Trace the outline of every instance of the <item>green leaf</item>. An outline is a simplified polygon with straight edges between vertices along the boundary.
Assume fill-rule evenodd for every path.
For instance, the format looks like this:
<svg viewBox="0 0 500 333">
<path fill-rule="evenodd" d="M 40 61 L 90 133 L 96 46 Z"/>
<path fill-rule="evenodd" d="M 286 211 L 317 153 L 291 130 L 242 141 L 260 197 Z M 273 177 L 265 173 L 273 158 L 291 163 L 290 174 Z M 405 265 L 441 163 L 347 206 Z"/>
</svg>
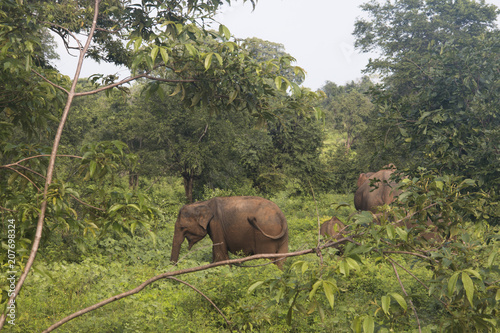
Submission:
<svg viewBox="0 0 500 333">
<path fill-rule="evenodd" d="M 185 46 L 190 55 L 194 57 L 195 56 L 196 56 L 198 52 L 197 51 L 195 47 L 193 45 L 189 44 L 185 44 Z"/>
<path fill-rule="evenodd" d="M 264 281 L 258 281 L 254 283 L 248 288 L 247 293 L 247 294 L 251 294 L 255 289 L 264 283 Z"/>
<path fill-rule="evenodd" d="M 461 272 L 455 272 L 450 278 L 448 282 L 448 296 L 451 298 L 455 290 L 458 279 L 459 273 Z"/>
<path fill-rule="evenodd" d="M 169 96 L 174 96 L 178 94 L 181 90 L 182 88 L 182 84 L 180 83 L 179 82 L 176 86 L 176 88 L 174 90 Z"/>
<path fill-rule="evenodd" d="M 309 294 L 309 299 L 313 300 L 312 299 L 316 293 L 316 292 L 320 285 L 322 285 L 323 281 L 324 280 L 317 280 L 319 281 L 315 282 L 312 288 L 312 289 Z"/>
<path fill-rule="evenodd" d="M 395 234 L 395 230 L 394 226 L 389 224 L 389 225 L 386 226 L 386 230 L 388 235 L 388 238 L 392 240 L 393 238 L 394 240 Z"/>
<path fill-rule="evenodd" d="M 477 279 L 482 280 L 482 278 L 480 274 L 476 271 L 472 269 L 464 269 L 464 271 L 469 273 L 475 276 Z"/>
<path fill-rule="evenodd" d="M 208 54 L 205 59 L 204 64 L 205 70 L 208 70 L 210 68 L 212 60 L 212 57 L 214 53 L 212 52 Z"/>
<path fill-rule="evenodd" d="M 162 47 L 160 49 L 159 47 L 160 54 L 162 58 L 164 64 L 167 64 L 169 59 L 169 56 L 166 49 Z"/>
<path fill-rule="evenodd" d="M 275 83 L 278 90 L 281 90 L 282 82 L 282 78 L 281 76 L 277 76 L 275 79 Z"/>
<path fill-rule="evenodd" d="M 119 204 L 115 204 L 113 205 L 109 208 L 108 213 L 111 213 L 116 211 L 122 208 L 125 205 Z"/>
<path fill-rule="evenodd" d="M 97 162 L 93 160 L 91 161 L 90 162 L 90 177 L 92 178 L 96 170 L 97 166 Z"/>
<path fill-rule="evenodd" d="M 406 231 L 399 227 L 398 227 L 396 228 L 395 229 L 396 233 L 398 234 L 400 238 L 404 240 L 406 243 L 408 239 L 408 233 Z"/>
<path fill-rule="evenodd" d="M 304 262 L 304 264 L 302 266 L 301 273 L 303 274 L 308 270 L 308 266 L 309 266 L 308 262 Z"/>
<path fill-rule="evenodd" d="M 140 211 L 139 205 L 138 207 L 136 204 L 127 204 L 127 207 L 131 207 L 137 210 L 138 211 Z"/>
<path fill-rule="evenodd" d="M 223 60 L 221 55 L 217 53 L 214 53 L 214 54 L 216 57 L 221 67 L 222 65 L 223 67 Z"/>
<path fill-rule="evenodd" d="M 328 281 L 323 281 L 323 289 L 326 297 L 329 303 L 331 308 L 333 309 L 334 303 L 334 291 L 336 290 L 336 286 L 332 283 Z"/>
<path fill-rule="evenodd" d="M 473 303 L 474 287 L 473 282 L 469 275 L 465 272 L 462 272 L 462 281 L 466 294 L 467 297 L 471 306 L 472 307 L 473 307 Z"/>
<path fill-rule="evenodd" d="M 355 259 L 348 257 L 347 256 L 346 261 L 351 269 L 358 270 L 359 272 L 360 268 L 358 263 Z"/>
<path fill-rule="evenodd" d="M 231 36 L 230 31 L 226 26 L 221 24 L 220 26 L 219 24 L 219 31 L 220 35 L 221 35 L 227 40 L 229 40 Z"/>
<path fill-rule="evenodd" d="M 153 64 L 155 60 L 159 51 L 159 47 L 156 45 L 152 48 L 151 53 L 151 57 L 153 61 Z"/>
<path fill-rule="evenodd" d="M 374 331 L 374 319 L 370 316 L 366 316 L 363 322 L 363 332 L 368 333 L 373 333 Z"/>
<path fill-rule="evenodd" d="M 139 49 L 142 43 L 142 37 L 138 37 L 140 38 L 135 39 L 134 47 L 134 51 L 137 52 Z"/>
<path fill-rule="evenodd" d="M 382 308 L 385 314 L 389 315 L 390 303 L 390 297 L 388 296 L 382 296 L 381 300 Z"/>
<path fill-rule="evenodd" d="M 498 249 L 496 248 L 494 248 L 492 252 L 488 258 L 487 263 L 487 268 L 490 268 L 492 265 L 494 261 L 494 260 L 498 253 Z"/>
<path fill-rule="evenodd" d="M 233 90 L 229 95 L 228 105 L 229 104 L 230 104 L 235 100 L 238 95 L 238 90 Z"/>
<path fill-rule="evenodd" d="M 406 312 L 407 309 L 407 303 L 403 296 L 397 293 L 390 293 L 389 295 L 393 297 Z"/>
</svg>

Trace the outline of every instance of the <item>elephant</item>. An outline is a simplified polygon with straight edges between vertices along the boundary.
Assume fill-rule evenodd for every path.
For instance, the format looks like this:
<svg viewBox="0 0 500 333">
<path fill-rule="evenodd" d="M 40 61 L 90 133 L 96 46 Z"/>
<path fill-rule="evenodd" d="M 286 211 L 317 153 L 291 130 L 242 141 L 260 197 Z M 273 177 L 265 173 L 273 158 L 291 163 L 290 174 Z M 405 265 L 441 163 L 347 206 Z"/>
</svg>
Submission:
<svg viewBox="0 0 500 333">
<path fill-rule="evenodd" d="M 390 164 L 383 169 L 377 172 L 364 173 L 360 174 L 357 183 L 358 187 L 354 197 L 354 205 L 357 210 L 369 211 L 376 213 L 379 206 L 392 203 L 397 196 L 401 193 L 396 182 L 390 180 L 390 178 L 395 169 L 394 165 Z M 373 186 L 371 180 L 375 180 Z"/>
<path fill-rule="evenodd" d="M 381 170 L 377 172 L 361 173 L 357 182 L 358 187 L 354 197 L 354 204 L 356 209 L 359 210 L 372 211 L 377 217 L 380 217 L 380 213 L 378 213 L 378 207 L 383 205 L 392 203 L 402 192 L 398 187 L 398 183 L 390 180 L 391 175 L 396 169 L 393 164 L 389 164 Z M 425 223 L 430 230 L 429 232 L 423 232 L 418 236 L 428 241 L 433 240 L 440 240 L 441 238 L 431 220 L 428 219 Z M 398 226 L 404 226 L 408 229 L 414 228 L 416 224 L 405 220 L 398 224 Z M 372 179 L 376 180 L 373 186 L 370 184 Z"/>
<path fill-rule="evenodd" d="M 326 237 L 330 237 L 334 239 L 335 240 L 341 239 L 343 236 L 343 230 L 346 226 L 335 216 L 334 215 L 331 219 L 323 223 L 320 228 L 320 232 L 321 236 Z"/>
<path fill-rule="evenodd" d="M 275 203 L 261 197 L 245 196 L 234 196 L 232 197 L 218 197 L 208 200 L 185 205 L 180 209 L 176 223 L 170 260 L 175 264 L 178 260 L 180 249 L 185 238 L 188 242 L 189 249 L 208 234 L 213 243 L 212 255 L 213 263 L 230 259 L 227 252 L 236 253 L 241 252 L 245 255 L 276 253 L 288 253 L 288 228 L 287 221 L 283 213 Z M 275 264 L 282 270 L 283 260 L 278 260 Z"/>
</svg>

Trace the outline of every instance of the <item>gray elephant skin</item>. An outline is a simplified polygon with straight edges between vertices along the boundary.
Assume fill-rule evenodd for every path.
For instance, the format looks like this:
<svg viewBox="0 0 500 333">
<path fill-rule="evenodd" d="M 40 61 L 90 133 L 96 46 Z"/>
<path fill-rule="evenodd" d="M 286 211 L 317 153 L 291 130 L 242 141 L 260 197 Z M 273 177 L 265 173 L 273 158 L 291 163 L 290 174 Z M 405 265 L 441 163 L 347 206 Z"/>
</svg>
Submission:
<svg viewBox="0 0 500 333">
<path fill-rule="evenodd" d="M 343 237 L 343 230 L 345 227 L 344 223 L 343 223 L 335 216 L 334 215 L 331 219 L 323 223 L 322 224 L 320 228 L 320 235 L 324 237 L 330 237 L 334 239 L 335 240 L 337 240 Z"/>
<path fill-rule="evenodd" d="M 390 178 L 395 169 L 395 168 L 392 164 L 377 172 L 364 173 L 360 174 L 357 184 L 359 189 L 355 192 L 354 201 L 355 209 L 363 211 L 369 211 L 376 213 L 379 206 L 392 203 L 396 197 L 401 193 L 396 182 L 390 180 Z"/>
<path fill-rule="evenodd" d="M 181 245 L 186 238 L 190 248 L 208 234 L 213 243 L 213 262 L 229 260 L 228 252 L 235 253 L 241 253 L 245 255 L 279 253 L 288 253 L 288 228 L 286 219 L 283 213 L 275 203 L 260 197 L 242 196 L 236 197 L 217 197 L 209 200 L 186 205 L 181 208 L 176 221 L 170 260 L 175 263 L 178 261 Z M 283 260 L 276 262 L 278 267 L 282 268 Z"/>
</svg>

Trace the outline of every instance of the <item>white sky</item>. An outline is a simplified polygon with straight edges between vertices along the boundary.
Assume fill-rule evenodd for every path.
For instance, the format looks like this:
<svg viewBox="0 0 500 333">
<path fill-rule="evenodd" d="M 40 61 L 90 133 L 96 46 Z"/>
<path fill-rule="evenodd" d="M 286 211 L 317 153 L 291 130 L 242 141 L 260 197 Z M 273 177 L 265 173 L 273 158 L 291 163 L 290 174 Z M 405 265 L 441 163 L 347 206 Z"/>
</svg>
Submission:
<svg viewBox="0 0 500 333">
<path fill-rule="evenodd" d="M 369 55 L 358 53 L 354 48 L 354 39 L 352 35 L 355 19 L 363 14 L 359 6 L 368 0 L 259 0 L 253 13 L 250 1 L 243 5 L 242 1 L 235 1 L 231 7 L 227 6 L 223 8 L 222 13 L 217 16 L 217 20 L 229 28 L 233 36 L 239 38 L 256 37 L 261 39 L 283 44 L 287 53 L 296 58 L 296 65 L 305 69 L 307 73 L 306 79 L 303 86 L 316 90 L 322 87 L 326 81 L 331 81 L 341 85 L 362 77 L 361 70 L 368 64 Z M 105 63 L 97 64 L 86 58 L 83 67 L 81 77 L 87 77 L 95 73 L 110 74 L 118 73 L 121 77 L 125 77 L 129 72 L 125 69 L 120 69 Z M 69 57 L 63 47 L 58 49 L 61 59 L 55 64 L 62 73 L 73 77 L 76 66 L 76 58 Z"/>
</svg>

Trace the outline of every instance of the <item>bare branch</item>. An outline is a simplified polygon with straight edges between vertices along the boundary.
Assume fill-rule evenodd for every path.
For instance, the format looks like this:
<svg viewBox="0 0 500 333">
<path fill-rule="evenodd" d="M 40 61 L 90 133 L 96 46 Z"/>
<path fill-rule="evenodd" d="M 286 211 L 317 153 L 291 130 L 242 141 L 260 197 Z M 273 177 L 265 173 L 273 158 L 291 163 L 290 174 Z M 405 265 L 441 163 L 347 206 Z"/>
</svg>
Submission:
<svg viewBox="0 0 500 333">
<path fill-rule="evenodd" d="M 31 71 L 48 83 L 56 88 L 61 90 L 65 92 L 67 94 L 69 94 L 68 90 L 54 83 L 43 76 L 35 70 L 32 68 L 31 67 Z"/>
<path fill-rule="evenodd" d="M 395 273 L 397 279 L 400 285 L 403 292 L 407 298 L 414 313 L 418 325 L 418 329 L 419 333 L 421 333 L 421 325 L 419 319 L 418 314 L 415 308 L 411 299 L 408 295 L 402 282 L 399 276 L 397 269 L 395 265 L 391 260 L 390 262 L 391 264 Z"/>
<path fill-rule="evenodd" d="M 91 208 L 93 208 L 100 211 L 106 212 L 106 210 L 105 209 L 93 206 L 87 203 L 86 203 L 75 196 L 71 194 L 70 195 L 71 197 L 81 204 Z"/>
<path fill-rule="evenodd" d="M 383 253 L 387 253 L 402 254 L 406 254 L 415 256 L 431 261 L 435 263 L 438 263 L 438 261 L 427 256 L 420 254 L 408 251 L 395 251 L 385 250 L 381 252 Z"/>
<path fill-rule="evenodd" d="M 201 295 L 202 296 L 219 312 L 226 322 L 230 330 L 232 331 L 231 326 L 232 326 L 230 322 L 221 310 L 217 307 L 213 301 L 198 289 L 192 285 L 186 282 L 181 280 L 174 277 L 168 277 L 168 278 L 183 284 L 191 288 Z"/>
<path fill-rule="evenodd" d="M 2 167 L 13 171 L 17 173 L 29 181 L 33 186 L 37 188 L 38 192 L 41 192 L 41 189 L 28 177 L 19 171 L 11 167 L 5 166 Z"/>
<path fill-rule="evenodd" d="M 400 264 L 391 258 L 387 257 L 386 258 L 386 259 L 395 264 L 401 268 L 405 271 L 410 275 L 425 288 L 427 289 L 425 290 L 430 290 L 430 288 L 425 284 L 417 277 L 410 271 Z M 435 299 L 441 303 L 442 303 L 445 308 L 448 309 L 448 304 L 447 304 L 436 296 L 432 295 L 434 299 Z"/>
<path fill-rule="evenodd" d="M 176 83 L 192 83 L 197 82 L 200 80 L 192 79 L 181 80 L 179 79 L 168 79 L 160 78 L 153 76 L 148 73 L 145 73 L 126 78 L 120 81 L 91 91 L 76 93 L 75 96 L 83 96 L 95 94 L 103 91 L 117 87 L 124 84 L 141 78 L 145 78 L 149 79 L 163 82 Z"/>
<path fill-rule="evenodd" d="M 25 158 L 13 163 L 5 165 L 8 166 L 13 166 L 18 165 L 18 164 L 27 160 L 28 160 L 41 157 L 49 157 L 52 155 L 46 154 L 42 154 L 40 155 L 32 156 Z M 59 154 L 61 155 L 57 155 L 57 157 L 69 157 L 74 158 L 83 159 L 83 157 L 75 155 L 71 155 Z"/>
</svg>

